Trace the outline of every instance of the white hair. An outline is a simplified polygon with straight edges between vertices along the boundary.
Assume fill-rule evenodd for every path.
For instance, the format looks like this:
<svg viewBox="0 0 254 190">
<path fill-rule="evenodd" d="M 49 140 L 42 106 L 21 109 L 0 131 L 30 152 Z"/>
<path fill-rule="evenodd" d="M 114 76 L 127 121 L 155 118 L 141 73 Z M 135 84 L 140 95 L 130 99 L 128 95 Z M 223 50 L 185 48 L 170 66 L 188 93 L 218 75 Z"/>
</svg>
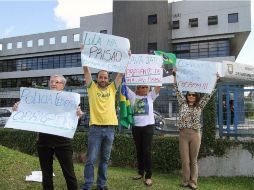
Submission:
<svg viewBox="0 0 254 190">
<path fill-rule="evenodd" d="M 65 87 L 67 80 L 63 75 L 53 75 L 50 77 L 50 81 L 52 78 L 58 77 L 62 80 L 60 81 L 64 83 L 63 84 Z"/>
</svg>

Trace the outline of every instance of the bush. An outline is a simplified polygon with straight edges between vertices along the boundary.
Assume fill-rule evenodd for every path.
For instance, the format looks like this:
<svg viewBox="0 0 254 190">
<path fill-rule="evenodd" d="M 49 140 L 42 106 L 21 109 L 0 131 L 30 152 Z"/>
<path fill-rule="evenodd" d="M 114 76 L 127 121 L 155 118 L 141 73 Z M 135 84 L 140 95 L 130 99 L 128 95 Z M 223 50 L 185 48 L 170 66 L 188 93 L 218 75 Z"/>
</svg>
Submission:
<svg viewBox="0 0 254 190">
<path fill-rule="evenodd" d="M 0 128 L 0 144 L 9 148 L 11 148 L 31 155 L 35 155 L 37 154 L 36 145 L 37 134 L 36 133 L 24 131 L 9 129 Z"/>
<path fill-rule="evenodd" d="M 153 167 L 162 171 L 171 171 L 180 168 L 179 154 L 178 145 L 178 138 L 174 137 L 169 137 L 155 136 L 153 142 L 152 149 Z M 36 145 L 37 133 L 11 129 L 0 129 L 0 144 L 7 147 L 18 150 L 25 153 L 33 155 L 37 155 L 36 149 Z M 111 158 L 111 163 L 113 166 L 128 167 L 136 167 L 136 152 L 134 143 L 131 135 L 126 135 L 116 134 L 114 142 L 112 149 Z M 87 145 L 87 132 L 77 132 L 74 137 L 73 142 L 73 146 L 74 154 L 76 161 L 84 161 L 83 157 L 84 157 L 86 151 Z"/>
<path fill-rule="evenodd" d="M 152 156 L 153 168 L 162 172 L 170 172 L 181 169 L 181 165 L 178 144 L 178 137 L 170 137 L 156 136 L 155 134 L 152 147 Z M 25 153 L 33 155 L 37 155 L 36 148 L 36 144 L 37 134 L 33 132 L 22 131 L 20 130 L 6 129 L 0 128 L 0 144 L 7 147 L 18 150 Z M 136 167 L 136 155 L 134 142 L 132 136 L 128 135 L 116 134 L 114 142 L 112 149 L 111 158 L 111 166 L 128 167 Z M 207 144 L 203 142 L 200 152 L 200 157 L 203 157 L 211 155 L 219 156 L 223 156 L 227 148 L 241 144 L 242 144 L 244 148 L 248 150 L 254 155 L 253 142 L 247 142 L 237 143 L 233 141 L 219 140 L 214 139 L 212 143 Z M 73 142 L 74 158 L 78 161 L 84 162 L 84 158 L 87 146 L 87 132 L 77 132 L 74 137 Z"/>
<path fill-rule="evenodd" d="M 247 102 L 245 105 L 245 117 L 251 119 L 254 117 L 254 104 L 251 102 Z"/>
</svg>

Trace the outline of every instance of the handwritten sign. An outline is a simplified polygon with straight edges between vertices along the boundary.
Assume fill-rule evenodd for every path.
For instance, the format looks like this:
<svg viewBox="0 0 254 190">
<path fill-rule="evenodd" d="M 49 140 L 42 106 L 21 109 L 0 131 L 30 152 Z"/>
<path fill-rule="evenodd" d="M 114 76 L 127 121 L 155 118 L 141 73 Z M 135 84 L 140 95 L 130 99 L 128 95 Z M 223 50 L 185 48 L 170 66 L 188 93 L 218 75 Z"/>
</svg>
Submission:
<svg viewBox="0 0 254 190">
<path fill-rule="evenodd" d="M 83 66 L 87 66 L 98 69 L 116 72 L 124 73 L 125 71 L 126 65 L 127 65 L 129 61 L 129 57 L 128 52 L 130 48 L 130 43 L 128 39 L 126 38 L 110 35 L 98 33 L 90 32 L 84 32 L 83 39 L 84 48 L 82 51 L 81 57 Z"/>
<path fill-rule="evenodd" d="M 176 63 L 177 72 L 176 73 L 177 84 L 180 91 L 187 91 L 205 93 L 211 93 L 213 89 L 217 79 L 216 75 L 217 71 L 217 63 L 213 62 L 206 61 L 190 60 L 178 59 Z"/>
<path fill-rule="evenodd" d="M 162 56 L 155 55 L 141 54 L 132 54 L 131 56 L 131 60 L 127 67 L 125 75 L 126 83 L 128 85 L 146 85 L 161 86 L 162 84 L 162 78 L 163 72 L 162 68 L 163 60 Z"/>
<path fill-rule="evenodd" d="M 39 132 L 51 134 L 65 137 L 69 138 L 73 138 L 76 128 L 78 122 L 78 118 L 76 114 L 76 110 L 80 102 L 80 95 L 76 93 L 49 90 L 30 88 L 23 88 L 23 86 L 20 90 L 20 103 L 17 111 L 13 112 L 11 116 L 5 126 L 5 128 L 11 128 L 23 130 Z"/>
</svg>

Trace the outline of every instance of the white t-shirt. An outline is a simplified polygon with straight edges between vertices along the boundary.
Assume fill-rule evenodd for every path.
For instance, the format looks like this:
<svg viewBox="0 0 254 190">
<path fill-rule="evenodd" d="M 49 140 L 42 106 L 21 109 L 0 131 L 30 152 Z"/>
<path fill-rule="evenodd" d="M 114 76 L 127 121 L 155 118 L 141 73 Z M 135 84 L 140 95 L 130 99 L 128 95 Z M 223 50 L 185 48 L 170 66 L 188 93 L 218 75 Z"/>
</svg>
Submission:
<svg viewBox="0 0 254 190">
<path fill-rule="evenodd" d="M 132 91 L 128 88 L 127 87 L 129 99 L 133 110 L 134 116 L 134 126 L 145 127 L 143 126 L 151 125 L 155 123 L 153 109 L 153 103 L 155 100 L 155 99 L 160 95 L 155 93 L 155 89 L 149 92 L 147 96 L 141 96 L 137 95 Z"/>
</svg>

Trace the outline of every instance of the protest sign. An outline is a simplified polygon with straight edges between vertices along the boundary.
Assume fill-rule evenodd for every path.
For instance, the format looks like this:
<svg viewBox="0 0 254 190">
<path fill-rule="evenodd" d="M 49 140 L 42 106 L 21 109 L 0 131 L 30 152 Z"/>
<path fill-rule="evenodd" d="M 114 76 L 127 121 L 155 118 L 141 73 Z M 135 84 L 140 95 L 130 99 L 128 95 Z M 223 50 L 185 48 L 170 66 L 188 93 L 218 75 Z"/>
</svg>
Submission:
<svg viewBox="0 0 254 190">
<path fill-rule="evenodd" d="M 215 62 L 203 61 L 193 60 L 177 59 L 176 63 L 176 67 L 177 71 L 176 74 L 177 84 L 180 91 L 187 91 L 205 93 L 211 93 L 217 80 L 217 75 L 216 77 L 217 69 L 217 63 Z"/>
<path fill-rule="evenodd" d="M 125 75 L 126 83 L 128 85 L 144 85 L 161 86 L 162 84 L 162 76 L 163 72 L 162 69 L 163 59 L 162 57 L 157 55 L 139 54 L 133 54 L 132 53 L 130 62 L 127 67 Z"/>
<path fill-rule="evenodd" d="M 81 53 L 82 65 L 85 66 L 98 69 L 110 71 L 124 73 L 125 71 L 126 65 L 127 65 L 129 61 L 129 57 L 128 52 L 130 48 L 130 43 L 128 39 L 126 38 L 111 35 L 92 32 L 84 32 L 83 39 L 84 48 L 83 49 Z"/>
<path fill-rule="evenodd" d="M 76 113 L 77 108 L 80 102 L 80 95 L 76 93 L 59 91 L 48 90 L 31 88 L 26 88 L 22 87 L 20 90 L 20 102 L 17 111 L 13 112 L 11 116 L 5 126 L 5 128 L 11 128 L 23 130 L 39 132 L 51 134 L 65 137 L 69 138 L 73 138 L 75 131 L 77 126 L 78 120 Z"/>
</svg>

